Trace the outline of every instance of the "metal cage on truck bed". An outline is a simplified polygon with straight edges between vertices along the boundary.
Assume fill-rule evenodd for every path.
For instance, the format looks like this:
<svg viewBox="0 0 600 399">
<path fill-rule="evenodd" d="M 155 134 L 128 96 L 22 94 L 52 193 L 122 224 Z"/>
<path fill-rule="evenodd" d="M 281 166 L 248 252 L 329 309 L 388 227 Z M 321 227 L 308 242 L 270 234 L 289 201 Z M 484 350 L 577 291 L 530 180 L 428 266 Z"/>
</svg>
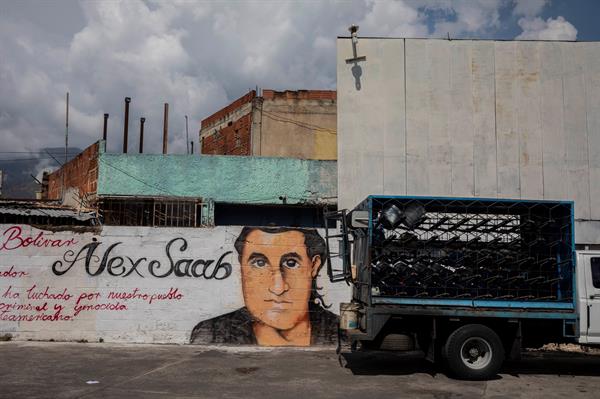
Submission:
<svg viewBox="0 0 600 399">
<path fill-rule="evenodd" d="M 562 310 L 574 310 L 575 284 L 575 260 L 573 203 L 565 201 L 545 201 L 390 196 L 369 196 L 348 215 L 347 221 L 353 241 L 352 266 L 356 268 L 356 275 L 352 278 L 347 265 L 343 276 L 355 284 L 355 299 L 368 305 L 387 304 L 459 306 L 483 308 L 508 308 Z"/>
</svg>

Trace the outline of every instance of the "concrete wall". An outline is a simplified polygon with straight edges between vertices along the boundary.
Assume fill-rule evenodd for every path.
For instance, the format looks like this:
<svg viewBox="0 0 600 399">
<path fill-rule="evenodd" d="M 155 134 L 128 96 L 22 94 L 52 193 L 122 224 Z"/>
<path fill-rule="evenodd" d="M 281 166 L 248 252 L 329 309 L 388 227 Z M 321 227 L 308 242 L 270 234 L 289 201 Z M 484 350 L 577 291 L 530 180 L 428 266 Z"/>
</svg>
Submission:
<svg viewBox="0 0 600 399">
<path fill-rule="evenodd" d="M 62 199 L 63 195 L 63 181 L 66 188 L 70 187 L 75 189 L 76 195 L 80 199 L 89 194 L 94 196 L 97 186 L 98 170 L 97 159 L 100 143 L 96 142 L 90 146 L 62 167 L 48 176 L 47 199 Z"/>
<path fill-rule="evenodd" d="M 271 90 L 262 90 L 262 101 L 254 115 L 260 122 L 253 125 L 252 137 L 253 143 L 253 154 L 262 156 L 285 157 L 308 159 L 333 160 L 337 159 L 336 134 L 336 114 L 337 108 L 335 91 L 304 90 L 279 92 Z"/>
<path fill-rule="evenodd" d="M 310 203 L 335 203 L 337 170 L 335 161 L 322 161 L 259 157 L 191 155 L 113 154 L 101 153 L 99 157 L 98 195 L 159 196 L 170 196 L 212 198 L 216 202 L 259 204 L 281 204 L 280 196 L 285 196 L 287 204 Z"/>
<path fill-rule="evenodd" d="M 352 57 L 351 39 L 341 38 L 338 42 L 337 66 L 338 84 L 338 176 L 339 208 L 352 208 L 369 194 L 421 195 L 575 200 L 578 243 L 600 244 L 600 43 L 550 42 L 497 42 L 491 41 L 358 38 L 358 56 L 366 56 L 366 61 L 347 64 L 345 60 Z"/>
<path fill-rule="evenodd" d="M 308 305 L 312 266 L 319 267 L 320 257 L 307 257 L 308 240 L 298 230 L 246 235 L 243 239 L 246 245 L 245 276 L 242 272 L 234 244 L 242 230 L 241 226 L 200 229 L 105 227 L 99 232 L 78 233 L 73 231 L 50 232 L 23 225 L 0 225 L 0 336 L 7 334 L 18 340 L 79 340 L 117 342 L 194 343 L 255 343 L 265 345 L 302 345 L 330 343 L 329 334 L 337 328 L 335 324 L 338 303 L 347 296 L 346 284 L 329 285 L 324 268 L 316 279 L 325 304 L 331 304 L 331 312 L 320 306 Z M 251 244 L 253 253 L 264 254 L 263 258 L 246 259 Z M 301 341 L 286 335 L 292 330 Z M 259 302 L 255 295 L 265 296 Z"/>
</svg>

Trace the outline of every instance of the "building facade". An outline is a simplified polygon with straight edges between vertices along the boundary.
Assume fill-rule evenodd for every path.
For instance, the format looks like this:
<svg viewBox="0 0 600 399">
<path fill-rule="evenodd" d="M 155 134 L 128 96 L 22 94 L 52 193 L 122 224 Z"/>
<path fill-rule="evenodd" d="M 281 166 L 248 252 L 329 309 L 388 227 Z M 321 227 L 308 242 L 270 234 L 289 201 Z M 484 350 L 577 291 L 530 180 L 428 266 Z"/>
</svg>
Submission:
<svg viewBox="0 0 600 399">
<path fill-rule="evenodd" d="M 99 141 L 48 177 L 47 199 L 73 202 L 73 208 L 27 208 L 22 204 L 0 206 L 0 295 L 0 337 L 18 340 L 73 340 L 77 341 L 260 345 L 265 346 L 333 345 L 336 340 L 339 303 L 348 298 L 347 286 L 330 284 L 325 270 L 327 249 L 323 211 L 325 207 L 335 208 L 337 172 L 336 161 L 296 159 L 276 157 L 133 154 L 105 153 L 105 142 Z M 69 224 L 63 222 L 67 211 Z M 331 251 L 338 251 L 334 242 Z"/>
<path fill-rule="evenodd" d="M 340 38 L 337 43 L 338 137 L 338 187 L 340 208 L 352 208 L 370 194 L 531 199 L 571 200 L 575 202 L 576 242 L 582 247 L 600 244 L 600 43 L 524 41 L 496 41 L 359 38 L 356 48 L 358 56 L 365 56 L 366 60 L 354 60 L 351 38 Z"/>
<path fill-rule="evenodd" d="M 245 155 L 324 160 L 333 160 L 337 159 L 336 134 L 336 92 L 321 90 L 277 91 L 264 89 L 259 95 L 253 90 L 201 121 L 200 138 L 201 154 L 228 155 Z"/>
</svg>

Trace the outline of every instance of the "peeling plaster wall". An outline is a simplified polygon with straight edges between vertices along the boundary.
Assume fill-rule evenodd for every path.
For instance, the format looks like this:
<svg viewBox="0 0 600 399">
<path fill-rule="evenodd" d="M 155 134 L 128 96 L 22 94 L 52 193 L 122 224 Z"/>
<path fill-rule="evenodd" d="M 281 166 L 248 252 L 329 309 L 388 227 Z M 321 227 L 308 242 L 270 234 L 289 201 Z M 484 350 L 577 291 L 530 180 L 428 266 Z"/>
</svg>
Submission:
<svg viewBox="0 0 600 399">
<path fill-rule="evenodd" d="M 200 156 L 183 155 L 123 154 L 111 154 L 101 153 L 99 159 L 98 195 L 114 195 L 171 196 L 213 198 L 215 202 L 222 202 L 256 204 L 281 204 L 280 196 L 286 196 L 288 204 L 312 202 L 319 203 L 335 203 L 337 175 L 336 162 L 278 158 L 204 155 Z"/>
<path fill-rule="evenodd" d="M 347 65 L 346 60 L 353 57 L 350 38 L 339 38 L 337 50 L 339 208 L 352 208 L 370 194 L 447 196 L 501 198 L 571 200 L 575 201 L 576 239 L 579 244 L 600 244 L 600 93 L 600 42 L 479 41 L 463 40 L 358 38 L 358 56 L 366 56 L 366 60 Z"/>
<path fill-rule="evenodd" d="M 228 343 L 240 343 L 249 341 L 242 332 L 220 330 L 216 321 L 233 312 L 239 314 L 245 303 L 241 288 L 240 263 L 233 245 L 241 230 L 239 226 L 195 229 L 189 228 L 105 227 L 100 233 L 50 232 L 23 225 L 0 225 L 0 336 L 8 334 L 15 340 L 79 340 L 115 342 L 176 343 L 189 343 L 192 332 L 200 322 L 205 322 L 197 332 L 197 342 L 226 342 L 226 338 L 234 339 Z M 329 320 L 333 320 L 331 312 L 338 312 L 339 302 L 348 299 L 349 291 L 345 284 L 329 284 L 324 267 L 317 280 L 326 303 L 332 305 Z M 179 275 L 173 267 L 179 263 L 179 270 L 201 276 Z M 266 293 L 266 287 L 255 286 L 253 290 Z M 95 248 L 86 265 L 89 248 Z M 270 249 L 278 250 L 271 244 Z"/>
</svg>

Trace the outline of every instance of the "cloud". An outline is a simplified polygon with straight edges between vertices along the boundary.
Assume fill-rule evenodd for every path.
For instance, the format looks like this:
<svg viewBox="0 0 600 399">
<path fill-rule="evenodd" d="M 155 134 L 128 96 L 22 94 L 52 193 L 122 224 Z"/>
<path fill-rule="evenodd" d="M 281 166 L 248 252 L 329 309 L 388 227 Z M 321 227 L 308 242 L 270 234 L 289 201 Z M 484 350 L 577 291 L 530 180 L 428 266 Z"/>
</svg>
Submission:
<svg viewBox="0 0 600 399">
<path fill-rule="evenodd" d="M 378 1 L 372 0 L 367 3 L 370 9 L 360 22 L 361 29 L 361 33 L 370 36 L 410 37 L 424 37 L 428 36 L 428 30 L 425 19 L 425 15 L 419 12 L 418 8 L 410 5 L 403 1 Z"/>
<path fill-rule="evenodd" d="M 569 22 L 565 20 L 562 16 L 558 16 L 556 19 L 548 18 L 545 22 L 541 17 L 531 18 L 523 18 L 519 19 L 518 23 L 523 32 L 516 37 L 516 39 L 525 40 L 560 40 L 573 41 L 577 39 L 577 29 Z"/>
<path fill-rule="evenodd" d="M 366 2 L 343 3 L 323 2 L 310 5 L 288 2 L 266 4 L 254 2 L 226 3 L 173 2 L 128 0 L 116 2 L 84 2 L 68 7 L 80 9 L 80 23 L 65 23 L 72 28 L 70 34 L 54 22 L 41 29 L 39 23 L 43 18 L 26 19 L 40 11 L 35 3 L 14 3 L 7 6 L 7 12 L 0 16 L 0 81 L 0 134 L 3 148 L 19 151 L 61 145 L 64 133 L 65 93 L 70 91 L 70 143 L 84 148 L 101 137 L 103 112 L 110 113 L 108 150 L 116 151 L 121 148 L 123 100 L 127 95 L 132 98 L 130 120 L 130 150 L 136 147 L 139 116 L 146 116 L 146 150 L 160 153 L 163 103 L 170 103 L 170 152 L 185 153 L 185 114 L 190 116 L 190 139 L 195 140 L 202 119 L 255 86 L 280 89 L 335 88 L 335 37 L 345 32 L 347 21 L 359 21 L 367 10 Z M 48 34 L 51 28 L 60 32 L 59 36 Z"/>
<path fill-rule="evenodd" d="M 162 114 L 164 101 L 170 104 L 170 153 L 185 153 L 185 115 L 189 116 L 190 140 L 196 140 L 200 120 L 257 86 L 278 89 L 334 89 L 336 84 L 335 37 L 348 35 L 347 27 L 353 23 L 360 25 L 359 36 L 424 37 L 491 37 L 501 24 L 504 7 L 511 7 L 514 14 L 524 16 L 519 22 L 526 36 L 536 33 L 544 37 L 557 30 L 556 25 L 562 26 L 565 34 L 576 29 L 563 19 L 543 21 L 535 16 L 545 5 L 545 1 L 478 0 L 460 1 L 438 0 L 370 0 L 302 2 L 207 2 L 140 0 L 70 3 L 32 2 L 24 1 L 3 3 L 0 20 L 0 142 L 5 150 L 20 151 L 59 146 L 64 142 L 65 92 L 70 91 L 70 144 L 84 148 L 102 136 L 102 113 L 110 113 L 108 150 L 119 151 L 122 145 L 124 97 L 132 97 L 129 134 L 130 151 L 136 148 L 139 117 L 146 116 L 145 135 L 146 152 L 160 152 L 162 147 Z"/>
<path fill-rule="evenodd" d="M 507 0 L 479 0 L 461 1 L 439 0 L 423 1 L 423 9 L 433 13 L 433 30 L 430 36 L 439 37 L 445 37 L 449 34 L 452 38 L 463 37 L 482 36 L 484 33 L 487 37 L 500 26 L 500 10 L 508 4 Z"/>
<path fill-rule="evenodd" d="M 513 14 L 519 16 L 532 17 L 538 15 L 545 7 L 549 2 L 548 0 L 513 0 L 514 6 L 513 10 Z"/>
</svg>

